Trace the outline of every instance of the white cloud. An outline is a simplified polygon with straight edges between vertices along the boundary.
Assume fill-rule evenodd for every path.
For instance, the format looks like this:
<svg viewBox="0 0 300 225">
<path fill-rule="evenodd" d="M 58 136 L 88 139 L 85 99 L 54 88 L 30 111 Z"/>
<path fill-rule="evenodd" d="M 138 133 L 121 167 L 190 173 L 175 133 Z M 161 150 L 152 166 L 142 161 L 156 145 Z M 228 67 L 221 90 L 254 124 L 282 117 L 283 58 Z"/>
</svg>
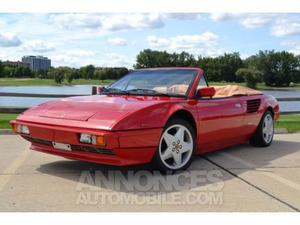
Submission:
<svg viewBox="0 0 300 225">
<path fill-rule="evenodd" d="M 94 28 L 98 28 L 102 26 L 101 21 L 101 16 L 97 14 L 90 14 L 72 13 L 68 13 L 66 14 L 54 14 L 50 15 L 50 21 L 54 23 L 64 29 L 84 28 L 90 28 L 90 29 Z"/>
<path fill-rule="evenodd" d="M 117 37 L 115 38 L 111 38 L 107 40 L 108 43 L 112 45 L 120 46 L 124 46 L 127 45 L 127 41 L 126 40 L 122 38 Z"/>
<path fill-rule="evenodd" d="M 32 40 L 28 41 L 25 41 L 22 45 L 22 50 L 27 51 L 31 51 L 41 53 L 52 51 L 55 49 L 53 44 L 48 43 L 41 40 Z"/>
<path fill-rule="evenodd" d="M 124 66 L 130 68 L 132 67 L 135 62 L 135 57 L 126 55 L 124 55 L 117 53 L 108 53 L 100 60 L 99 61 L 100 66 L 107 67 L 117 67 Z"/>
<path fill-rule="evenodd" d="M 211 32 L 203 32 L 205 33 L 194 35 L 182 35 L 166 38 L 167 37 L 148 36 L 147 41 L 151 48 L 155 48 L 161 50 L 166 50 L 170 52 L 174 52 L 186 51 L 192 54 L 200 54 L 206 56 L 214 56 L 222 54 L 222 50 L 217 48 L 218 40 L 218 35 Z"/>
<path fill-rule="evenodd" d="M 102 18 L 103 28 L 107 30 L 113 31 L 120 30 L 134 29 L 153 28 L 158 28 L 163 26 L 162 17 L 158 14 L 112 14 L 114 15 L 104 16 Z"/>
<path fill-rule="evenodd" d="M 247 28 L 255 28 L 260 27 L 271 22 L 272 19 L 269 17 L 264 15 L 262 15 L 257 16 L 246 16 L 246 17 L 241 19 L 240 21 L 241 25 L 242 25 Z"/>
<path fill-rule="evenodd" d="M 212 13 L 211 15 L 210 13 L 210 18 L 215 21 L 220 22 L 232 20 L 237 20 L 240 24 L 246 28 L 256 28 L 267 24 L 271 22 L 274 18 L 274 14 L 263 14 L 245 13 Z"/>
<path fill-rule="evenodd" d="M 110 31 L 127 30 L 132 29 L 155 28 L 161 27 L 164 25 L 162 21 L 162 17 L 158 14 L 151 13 L 149 14 L 88 14 L 70 13 L 68 14 L 54 14 L 50 16 L 50 20 L 62 28 L 71 29 L 78 28 L 97 29 L 101 29 Z"/>
<path fill-rule="evenodd" d="M 67 50 L 65 53 L 66 55 L 76 57 L 85 57 L 94 56 L 95 54 L 96 53 L 90 50 L 78 50 L 74 49 L 76 50 Z"/>
<path fill-rule="evenodd" d="M 10 33 L 0 33 L 0 46 L 3 47 L 14 47 L 18 46 L 22 44 L 21 40 L 15 35 Z"/>
<path fill-rule="evenodd" d="M 68 50 L 64 52 L 52 53 L 53 54 L 48 57 L 52 60 L 54 66 L 63 66 L 78 67 L 90 64 L 92 64 L 96 61 L 94 61 L 95 57 L 94 58 L 95 54 L 93 51 L 87 50 L 83 50 L 76 49 L 72 50 Z"/>
<path fill-rule="evenodd" d="M 288 48 L 288 50 L 287 51 L 292 53 L 296 55 L 300 55 L 300 41 L 283 41 L 279 44 Z"/>
<path fill-rule="evenodd" d="M 53 64 L 55 67 L 60 66 L 67 66 L 79 68 L 79 67 L 91 64 L 96 66 L 111 67 L 118 67 L 125 66 L 130 68 L 135 62 L 135 57 L 126 55 L 124 55 L 117 53 L 109 53 L 101 55 L 97 55 L 96 53 L 91 51 L 75 50 L 69 50 L 71 51 L 67 51 L 64 53 L 57 53 L 50 56 L 49 56 L 52 60 Z"/>
<path fill-rule="evenodd" d="M 287 19 L 280 19 L 275 22 L 276 23 L 272 26 L 271 30 L 271 34 L 278 37 L 283 36 L 291 35 L 300 34 L 300 24 L 299 20 L 297 21 L 295 21 Z"/>
<path fill-rule="evenodd" d="M 203 34 L 197 35 L 180 35 L 169 38 L 161 38 L 154 36 L 148 36 L 147 39 L 148 43 L 152 46 L 157 47 L 168 47 L 171 49 L 187 49 L 198 46 L 199 45 L 209 45 L 216 42 L 218 38 L 219 37 L 215 34 L 211 32 L 204 32 Z"/>
<path fill-rule="evenodd" d="M 201 18 L 201 15 L 197 13 L 169 13 L 165 15 L 167 16 L 165 17 L 181 20 L 196 20 Z"/>
<path fill-rule="evenodd" d="M 215 21 L 222 21 L 235 20 L 239 22 L 243 27 L 250 29 L 261 27 L 265 25 L 269 25 L 269 30 L 270 28 L 271 35 L 279 37 L 284 36 L 300 34 L 300 20 L 299 15 L 295 14 L 282 14 L 266 13 L 262 14 L 252 13 L 237 14 L 225 13 L 221 13 L 217 14 L 214 13 L 210 14 L 210 18 Z"/>
<path fill-rule="evenodd" d="M 3 20 L 0 20 L 0 28 L 5 26 L 6 24 L 7 23 Z"/>
<path fill-rule="evenodd" d="M 240 14 L 226 13 L 211 13 L 210 16 L 211 19 L 218 22 L 225 21 L 233 19 L 240 17 Z"/>
</svg>

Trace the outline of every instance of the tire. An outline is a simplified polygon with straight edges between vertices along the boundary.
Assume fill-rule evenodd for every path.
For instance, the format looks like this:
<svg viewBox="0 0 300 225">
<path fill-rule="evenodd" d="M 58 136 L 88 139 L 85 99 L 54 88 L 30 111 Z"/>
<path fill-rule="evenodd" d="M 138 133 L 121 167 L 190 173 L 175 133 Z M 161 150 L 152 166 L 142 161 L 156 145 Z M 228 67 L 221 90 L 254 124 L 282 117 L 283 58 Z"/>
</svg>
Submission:
<svg viewBox="0 0 300 225">
<path fill-rule="evenodd" d="M 270 111 L 266 111 L 262 117 L 262 118 L 254 134 L 251 138 L 250 140 L 250 144 L 257 147 L 266 147 L 270 145 L 272 143 L 274 134 L 274 120 L 273 115 Z"/>
<path fill-rule="evenodd" d="M 168 122 L 165 127 L 162 133 L 157 150 L 154 156 L 153 161 L 154 167 L 164 173 L 170 172 L 173 173 L 180 170 L 184 170 L 189 167 L 193 159 L 196 146 L 196 139 L 195 132 L 191 125 L 186 121 L 182 119 L 173 119 Z"/>
</svg>

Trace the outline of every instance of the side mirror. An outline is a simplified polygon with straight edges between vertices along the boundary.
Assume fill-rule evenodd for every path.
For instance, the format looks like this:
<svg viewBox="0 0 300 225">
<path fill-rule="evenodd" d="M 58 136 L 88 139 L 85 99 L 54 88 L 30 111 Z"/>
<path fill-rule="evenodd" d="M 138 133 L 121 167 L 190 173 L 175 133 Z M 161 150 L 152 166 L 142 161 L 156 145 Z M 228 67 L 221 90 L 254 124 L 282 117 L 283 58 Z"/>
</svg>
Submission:
<svg viewBox="0 0 300 225">
<path fill-rule="evenodd" d="M 102 87 L 98 87 L 98 93 L 104 92 L 105 91 L 105 87 L 101 86 Z"/>
<path fill-rule="evenodd" d="M 213 87 L 203 87 L 205 88 L 200 88 L 197 92 L 197 96 L 202 97 L 210 97 L 210 98 L 214 96 L 216 92 L 215 88 Z"/>
</svg>

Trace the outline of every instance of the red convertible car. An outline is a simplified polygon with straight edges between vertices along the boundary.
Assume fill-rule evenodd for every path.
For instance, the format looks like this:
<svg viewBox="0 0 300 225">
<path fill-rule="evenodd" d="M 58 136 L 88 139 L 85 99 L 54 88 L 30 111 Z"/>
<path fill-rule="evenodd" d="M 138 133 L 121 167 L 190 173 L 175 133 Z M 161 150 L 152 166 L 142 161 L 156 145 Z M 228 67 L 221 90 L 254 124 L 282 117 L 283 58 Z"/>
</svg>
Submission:
<svg viewBox="0 0 300 225">
<path fill-rule="evenodd" d="M 194 156 L 238 144 L 249 142 L 253 145 L 263 147 L 271 144 L 274 132 L 274 122 L 279 116 L 279 105 L 274 97 L 265 95 L 258 91 L 233 85 L 210 87 L 203 72 L 200 68 L 180 68 L 156 68 L 135 70 L 102 90 L 96 95 L 80 97 L 73 97 L 44 103 L 29 109 L 17 117 L 11 124 L 14 131 L 32 143 L 31 149 L 42 152 L 73 159 L 120 166 L 153 162 L 156 167 L 163 171 L 173 171 L 185 169 L 190 165 Z"/>
</svg>

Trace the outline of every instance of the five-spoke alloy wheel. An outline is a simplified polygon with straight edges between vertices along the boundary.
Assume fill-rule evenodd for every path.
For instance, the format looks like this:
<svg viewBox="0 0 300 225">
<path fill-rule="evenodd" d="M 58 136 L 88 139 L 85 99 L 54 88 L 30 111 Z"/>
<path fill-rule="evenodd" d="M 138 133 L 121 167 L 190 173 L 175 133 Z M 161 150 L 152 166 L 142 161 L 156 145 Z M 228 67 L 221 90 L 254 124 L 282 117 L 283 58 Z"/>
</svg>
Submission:
<svg viewBox="0 0 300 225">
<path fill-rule="evenodd" d="M 192 127 L 185 120 L 175 119 L 167 124 L 161 136 L 157 152 L 154 159 L 159 169 L 163 171 L 173 171 L 181 170 L 187 168 L 190 164 L 192 160 L 195 148 L 195 133 Z"/>
</svg>

